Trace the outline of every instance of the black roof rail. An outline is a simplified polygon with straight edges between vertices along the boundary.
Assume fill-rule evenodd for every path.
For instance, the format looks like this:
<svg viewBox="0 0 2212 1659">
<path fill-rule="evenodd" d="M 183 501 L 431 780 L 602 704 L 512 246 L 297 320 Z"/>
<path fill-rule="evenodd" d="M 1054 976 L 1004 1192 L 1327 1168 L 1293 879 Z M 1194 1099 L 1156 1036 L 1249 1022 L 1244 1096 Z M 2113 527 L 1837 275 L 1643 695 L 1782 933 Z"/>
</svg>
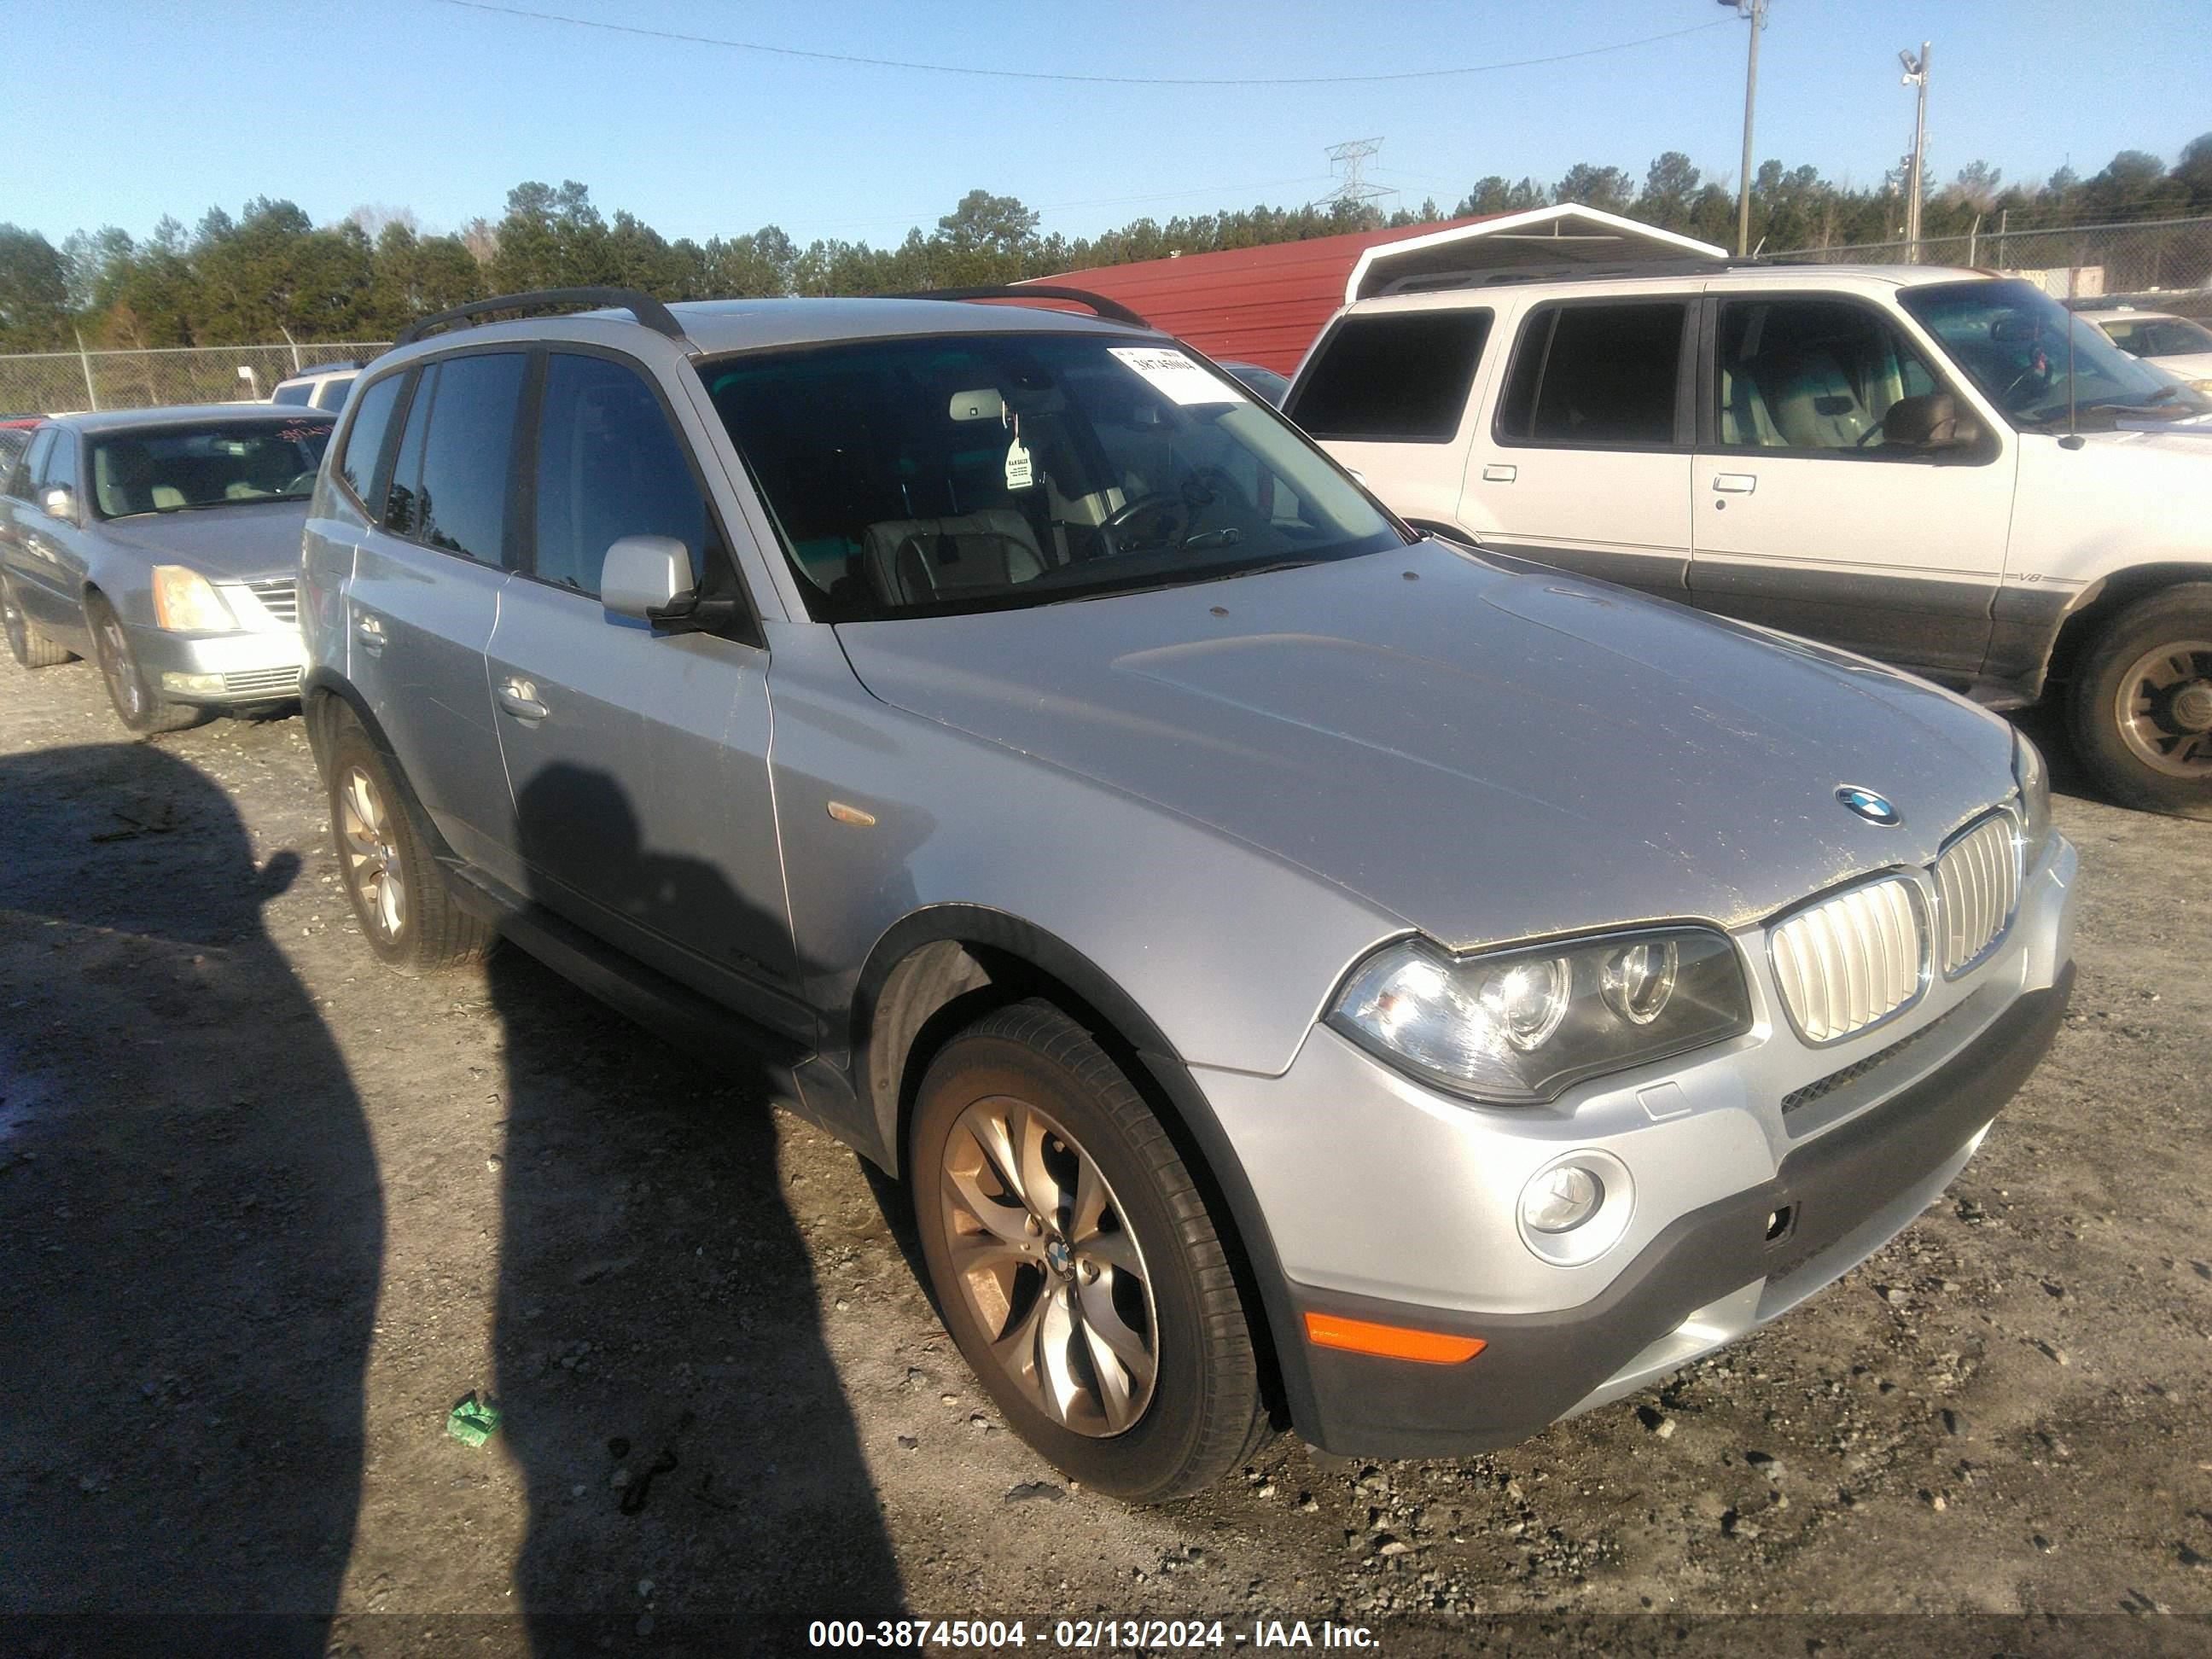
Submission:
<svg viewBox="0 0 2212 1659">
<path fill-rule="evenodd" d="M 1079 289 L 1036 283 L 1024 283 L 1016 285 L 993 285 L 913 292 L 885 297 L 957 301 L 994 299 L 1054 299 L 1085 305 L 1101 318 L 1149 330 L 1155 326 L 1147 319 L 1118 301 Z"/>
<path fill-rule="evenodd" d="M 411 344 L 434 332 L 471 324 L 499 313 L 538 311 L 562 307 L 607 308 L 629 311 L 641 325 L 682 343 L 687 337 L 681 324 L 664 303 L 640 291 L 623 287 L 575 287 L 539 290 L 495 296 L 426 316 L 406 327 L 394 342 L 394 349 Z"/>
</svg>

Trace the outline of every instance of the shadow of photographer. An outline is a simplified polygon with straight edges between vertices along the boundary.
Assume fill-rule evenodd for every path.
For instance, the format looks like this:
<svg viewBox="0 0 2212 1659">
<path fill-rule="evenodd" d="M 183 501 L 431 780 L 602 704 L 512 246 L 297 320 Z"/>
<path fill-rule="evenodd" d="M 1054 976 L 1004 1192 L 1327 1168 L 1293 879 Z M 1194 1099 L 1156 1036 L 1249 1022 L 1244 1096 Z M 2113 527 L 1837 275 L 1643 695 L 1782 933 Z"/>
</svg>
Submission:
<svg viewBox="0 0 2212 1659">
<path fill-rule="evenodd" d="M 149 1650 L 321 1653 L 352 1543 L 363 1468 L 363 1376 L 375 1315 L 385 1220 L 377 1164 L 359 1099 L 329 1030 L 263 923 L 262 908 L 297 875 L 299 856 L 280 852 L 258 869 L 246 830 L 222 787 L 191 764 L 152 746 L 116 743 L 0 757 L 0 1235 L 9 1242 L 0 1303 L 0 1610 L 94 1616 L 99 1637 Z"/>
<path fill-rule="evenodd" d="M 610 1011 L 514 948 L 505 948 L 487 966 L 490 995 L 504 1027 L 508 1086 L 495 1357 L 502 1436 L 526 1476 L 530 1515 L 515 1586 L 540 1651 L 598 1623 L 628 1635 L 640 1617 L 666 1607 L 674 1620 L 894 1614 L 903 1603 L 900 1577 L 857 1430 L 824 1336 L 811 1256 L 787 1196 L 769 1074 L 738 1046 L 700 1060 Z M 619 783 L 599 771 L 561 764 L 538 773 L 517 800 L 526 858 L 549 836 L 574 836 L 566 852 L 588 851 L 595 892 L 738 914 L 741 902 L 712 866 L 646 849 L 636 812 Z M 533 896 L 557 914 L 580 902 L 550 889 Z"/>
</svg>

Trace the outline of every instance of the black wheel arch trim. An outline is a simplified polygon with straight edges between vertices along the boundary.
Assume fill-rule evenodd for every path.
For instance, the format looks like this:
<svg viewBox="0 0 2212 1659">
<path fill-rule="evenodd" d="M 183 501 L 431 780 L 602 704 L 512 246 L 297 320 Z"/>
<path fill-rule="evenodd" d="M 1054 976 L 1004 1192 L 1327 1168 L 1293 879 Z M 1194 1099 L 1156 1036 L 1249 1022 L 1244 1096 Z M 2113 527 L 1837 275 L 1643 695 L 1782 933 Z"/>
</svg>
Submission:
<svg viewBox="0 0 2212 1659">
<path fill-rule="evenodd" d="M 304 678 L 299 695 L 311 749 L 326 787 L 330 737 L 324 699 L 335 700 L 350 714 L 388 766 L 410 824 L 435 862 L 449 871 L 459 867 L 460 862 L 446 842 L 418 798 L 383 725 L 356 687 L 327 667 L 311 669 Z"/>
<path fill-rule="evenodd" d="M 881 994 L 897 965 L 932 943 L 955 943 L 1013 958 L 1066 988 L 1097 1024 L 1136 1073 L 1131 1080 L 1166 1111 L 1162 1115 L 1215 1215 L 1231 1230 L 1224 1242 L 1245 1299 L 1271 1404 L 1281 1407 L 1294 1427 L 1314 1420 L 1316 1401 L 1289 1282 L 1261 1206 L 1239 1158 L 1188 1064 L 1142 1006 L 1087 956 L 1047 930 L 993 907 L 950 902 L 912 912 L 884 932 L 868 955 L 856 987 L 849 1015 L 848 1041 L 854 1077 L 876 1117 L 881 1141 L 893 1159 L 902 1163 L 904 1099 L 872 1099 L 868 1057 Z"/>
</svg>

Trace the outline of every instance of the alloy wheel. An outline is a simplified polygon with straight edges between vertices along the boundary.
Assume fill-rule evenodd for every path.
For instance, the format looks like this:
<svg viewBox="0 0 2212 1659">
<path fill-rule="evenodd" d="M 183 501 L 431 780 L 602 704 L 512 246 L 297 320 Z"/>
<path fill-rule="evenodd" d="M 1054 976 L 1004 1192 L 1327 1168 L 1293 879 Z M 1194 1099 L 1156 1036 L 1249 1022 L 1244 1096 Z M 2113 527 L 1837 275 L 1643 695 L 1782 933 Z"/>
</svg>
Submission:
<svg viewBox="0 0 2212 1659">
<path fill-rule="evenodd" d="M 100 611 L 95 627 L 99 663 L 114 702 L 128 723 L 143 719 L 147 712 L 148 695 L 131 656 L 128 641 L 118 619 L 110 611 Z"/>
<path fill-rule="evenodd" d="M 29 656 L 29 639 L 27 618 L 15 600 L 12 586 L 0 581 L 0 629 L 4 629 L 5 639 L 11 652 L 20 662 Z"/>
<path fill-rule="evenodd" d="M 987 1336 L 991 1358 L 1030 1401 L 1055 1424 L 1098 1439 L 1119 1434 L 1137 1424 L 1151 1400 L 1158 1374 L 1157 1315 L 1143 1254 L 1098 1164 L 1062 1126 L 1034 1104 L 994 1097 L 972 1103 L 956 1120 L 944 1159 L 940 1198 L 947 1245 L 959 1291 Z"/>
<path fill-rule="evenodd" d="M 363 913 L 387 942 L 397 939 L 407 919 L 406 890 L 401 854 L 381 790 L 362 767 L 349 766 L 338 786 L 340 839 L 345 861 L 345 874 Z"/>
<path fill-rule="evenodd" d="M 2136 758 L 2160 773 L 2195 780 L 2212 777 L 2212 640 L 2185 640 L 2162 644 L 2140 656 L 2120 678 L 2115 697 L 2114 717 L 2124 741 Z"/>
</svg>

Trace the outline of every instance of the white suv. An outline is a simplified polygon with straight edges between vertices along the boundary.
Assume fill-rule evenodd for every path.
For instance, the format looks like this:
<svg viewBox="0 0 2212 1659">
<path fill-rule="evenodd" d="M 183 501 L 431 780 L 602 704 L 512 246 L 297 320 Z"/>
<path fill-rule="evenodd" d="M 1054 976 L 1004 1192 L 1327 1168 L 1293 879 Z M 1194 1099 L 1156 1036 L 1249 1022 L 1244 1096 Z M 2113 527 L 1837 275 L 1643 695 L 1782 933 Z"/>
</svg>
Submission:
<svg viewBox="0 0 2212 1659">
<path fill-rule="evenodd" d="M 2006 708 L 2063 688 L 2081 756 L 2112 794 L 2141 806 L 2212 817 L 2212 400 L 2136 361 L 2027 283 L 1948 268 L 1735 267 L 1716 264 L 1656 273 L 1504 283 L 1481 275 L 1362 301 L 1340 312 L 1309 353 L 1285 410 L 1416 525 L 1881 658 Z"/>
</svg>

